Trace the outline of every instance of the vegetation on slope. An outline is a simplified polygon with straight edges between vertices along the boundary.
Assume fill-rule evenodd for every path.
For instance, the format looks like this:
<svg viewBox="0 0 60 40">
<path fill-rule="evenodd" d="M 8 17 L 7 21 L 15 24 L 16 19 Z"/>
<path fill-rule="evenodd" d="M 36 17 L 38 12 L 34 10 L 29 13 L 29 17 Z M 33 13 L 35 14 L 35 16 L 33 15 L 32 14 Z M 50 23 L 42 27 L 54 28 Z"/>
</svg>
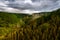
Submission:
<svg viewBox="0 0 60 40">
<path fill-rule="evenodd" d="M 57 11 L 53 11 L 53 12 L 45 12 L 43 14 L 41 17 L 38 17 L 37 19 L 32 20 L 34 18 L 31 16 L 30 15 L 27 15 L 23 17 L 22 18 L 18 15 L 17 14 L 14 14 L 19 19 L 19 21 L 17 21 L 17 24 L 19 24 L 19 27 L 16 26 L 14 28 L 11 28 L 11 29 L 15 29 L 11 31 L 12 32 L 5 35 L 4 38 L 2 40 L 59 40 L 60 39 L 60 9 L 58 9 Z M 11 20 L 16 20 L 16 19 L 11 19 Z M 16 22 L 13 23 L 14 25 Z M 10 13 L 9 15 L 11 15 Z M 10 22 L 9 24 L 11 24 Z M 21 23 L 23 24 L 21 25 Z M 39 14 L 40 15 L 41 13 Z M 20 18 L 21 18 L 21 19 Z M 7 21 L 6 21 L 7 22 Z M 19 22 L 20 21 L 20 22 Z M 10 28 L 10 27 L 9 27 Z"/>
<path fill-rule="evenodd" d="M 4 37 L 6 34 L 10 33 L 12 30 L 15 30 L 13 28 L 15 28 L 21 26 L 22 24 L 24 24 L 23 20 L 21 19 L 24 18 L 25 15 L 24 14 L 20 14 L 18 15 L 18 14 L 15 14 L 14 13 L 12 14 L 12 13 L 7 13 L 7 12 L 0 12 L 0 37 Z M 19 16 L 20 15 L 20 16 Z"/>
</svg>

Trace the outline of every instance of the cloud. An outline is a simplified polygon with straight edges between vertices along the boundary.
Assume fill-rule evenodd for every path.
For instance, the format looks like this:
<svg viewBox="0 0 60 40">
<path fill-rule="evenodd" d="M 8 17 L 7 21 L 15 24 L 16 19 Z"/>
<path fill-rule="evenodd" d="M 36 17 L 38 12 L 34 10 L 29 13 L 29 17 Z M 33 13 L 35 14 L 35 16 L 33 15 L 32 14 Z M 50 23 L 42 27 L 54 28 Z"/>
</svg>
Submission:
<svg viewBox="0 0 60 40">
<path fill-rule="evenodd" d="M 44 11 L 43 12 L 55 10 L 59 8 L 60 8 L 60 0 L 0 0 L 0 11 L 4 11 L 13 12 L 19 13 L 17 12 L 21 13 L 19 12 L 24 13 L 29 13 L 40 12 Z"/>
</svg>

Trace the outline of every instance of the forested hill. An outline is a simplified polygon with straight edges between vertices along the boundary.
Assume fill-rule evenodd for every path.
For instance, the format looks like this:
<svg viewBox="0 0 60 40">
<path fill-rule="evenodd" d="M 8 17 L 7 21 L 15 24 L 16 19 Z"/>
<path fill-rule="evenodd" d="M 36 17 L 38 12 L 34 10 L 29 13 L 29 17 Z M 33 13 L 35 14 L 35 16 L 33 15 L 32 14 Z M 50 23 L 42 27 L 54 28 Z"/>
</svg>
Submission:
<svg viewBox="0 0 60 40">
<path fill-rule="evenodd" d="M 15 13 L 10 13 L 4 12 L 0 12 L 0 27 L 7 26 L 9 26 L 9 24 L 17 24 L 15 23 L 19 22 L 19 20 L 24 18 L 26 16 L 30 16 L 27 14 L 23 14 L 19 13 L 21 14 Z"/>
<path fill-rule="evenodd" d="M 26 14 L 18 14 L 12 13 L 14 14 L 5 12 L 0 12 L 0 39 L 5 40 L 13 40 L 11 39 L 16 40 L 16 39 L 19 40 L 60 40 L 60 9 L 56 10 L 52 12 L 46 12 L 38 13 L 30 15 Z M 12 33 L 12 37 L 11 35 Z M 36 15 L 37 15 L 37 16 L 36 17 Z"/>
<path fill-rule="evenodd" d="M 25 24 L 23 20 L 25 18 L 23 17 L 29 16 L 31 16 L 27 14 L 23 14 L 19 13 L 21 14 L 16 13 L 12 13 L 4 12 L 0 12 L 0 37 L 2 37 L 9 33 L 13 30 L 16 30 L 13 28 L 19 27 L 20 27 L 20 26 Z"/>
<path fill-rule="evenodd" d="M 32 19 L 31 20 L 38 23 L 37 24 L 37 25 L 40 24 L 38 25 L 46 23 L 52 20 L 55 21 L 57 21 L 56 17 L 58 17 L 59 20 L 60 18 L 60 9 L 59 9 L 51 12 L 46 12 L 36 13 L 32 14 L 32 18 L 31 16 Z M 29 22 L 28 20 L 27 23 L 28 21 L 31 25 L 31 21 Z M 33 18 L 34 20 L 32 20 Z M 34 19 L 34 18 L 35 18 L 36 19 Z"/>
</svg>

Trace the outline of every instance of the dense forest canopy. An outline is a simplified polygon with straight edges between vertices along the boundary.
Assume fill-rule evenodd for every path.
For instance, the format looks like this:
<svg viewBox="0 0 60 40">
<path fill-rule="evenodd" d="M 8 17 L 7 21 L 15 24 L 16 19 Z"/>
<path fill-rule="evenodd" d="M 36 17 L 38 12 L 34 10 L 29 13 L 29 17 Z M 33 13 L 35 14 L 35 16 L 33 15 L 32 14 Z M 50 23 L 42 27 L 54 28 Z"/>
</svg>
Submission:
<svg viewBox="0 0 60 40">
<path fill-rule="evenodd" d="M 3 32 L 2 33 L 0 33 L 0 35 L 3 35 L 2 33 L 6 33 L 6 35 L 5 34 L 2 40 L 8 40 L 9 38 L 11 40 L 13 39 L 13 40 L 60 40 L 60 9 L 58 9 L 59 10 L 53 11 L 53 12 L 42 12 L 42 13 L 36 13 L 36 14 L 32 14 L 32 15 L 26 15 L 26 14 L 11 14 L 11 13 L 0 12 L 0 30 L 3 30 Z M 14 28 L 11 28 L 11 26 L 8 25 L 14 24 L 15 25 L 17 24 L 17 26 L 15 26 L 16 27 L 12 26 L 12 27 L 14 27 Z M 34 19 L 35 15 L 38 15 L 39 17 L 36 16 L 38 18 Z M 12 33 L 12 36 L 11 36 L 11 33 Z M 8 27 L 7 29 L 5 28 Z M 42 16 L 41 14 L 43 14 Z M 3 30 L 3 28 L 5 29 Z M 8 30 L 8 32 L 6 30 Z M 18 26 L 20 26 L 18 27 Z M 13 30 L 11 31 L 11 30 Z M 8 26 L 9 26 L 9 27 Z M 5 30 L 6 29 L 6 30 Z M 4 32 L 5 31 L 5 32 Z M 13 31 L 13 32 L 12 32 Z M 11 33 L 10 33 L 11 32 Z"/>
</svg>

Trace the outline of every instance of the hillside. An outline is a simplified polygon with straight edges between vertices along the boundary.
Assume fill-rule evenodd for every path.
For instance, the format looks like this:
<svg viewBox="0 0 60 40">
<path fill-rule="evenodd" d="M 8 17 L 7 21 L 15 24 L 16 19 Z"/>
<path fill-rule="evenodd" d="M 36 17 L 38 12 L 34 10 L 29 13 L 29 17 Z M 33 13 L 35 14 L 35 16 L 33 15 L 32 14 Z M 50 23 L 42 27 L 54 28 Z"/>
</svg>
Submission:
<svg viewBox="0 0 60 40">
<path fill-rule="evenodd" d="M 3 30 L 2 32 L 0 32 L 1 37 L 0 38 L 1 40 L 59 40 L 60 39 L 60 9 L 57 10 L 52 12 L 42 12 L 42 13 L 38 13 L 39 14 L 25 15 L 25 14 L 8 14 L 8 13 L 4 13 L 3 12 L 2 13 L 0 12 L 0 19 L 1 21 L 0 21 L 0 30 Z M 2 34 L 2 33 L 4 33 Z M 4 34 L 4 35 L 3 35 Z M 2 36 L 3 36 L 3 37 Z M 2 38 L 1 38 L 2 37 Z"/>
<path fill-rule="evenodd" d="M 13 30 L 16 30 L 14 28 L 21 26 L 23 24 L 24 24 L 23 20 L 22 19 L 26 16 L 28 16 L 24 14 L 20 14 L 10 13 L 4 12 L 0 12 L 0 37 L 4 37 L 5 35 L 9 33 Z"/>
</svg>

